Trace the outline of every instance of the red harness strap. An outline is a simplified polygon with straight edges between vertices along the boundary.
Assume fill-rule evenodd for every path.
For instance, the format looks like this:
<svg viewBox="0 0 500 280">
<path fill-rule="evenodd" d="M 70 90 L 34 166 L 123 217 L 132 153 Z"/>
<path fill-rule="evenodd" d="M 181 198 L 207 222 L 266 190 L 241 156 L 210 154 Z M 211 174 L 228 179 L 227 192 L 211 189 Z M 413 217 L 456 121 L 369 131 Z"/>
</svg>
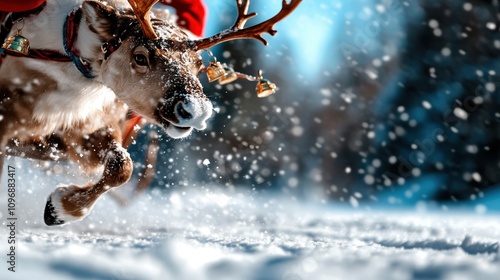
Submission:
<svg viewBox="0 0 500 280">
<path fill-rule="evenodd" d="M 71 58 L 58 52 L 59 51 L 40 49 L 30 49 L 29 55 L 18 54 L 14 53 L 8 53 L 8 55 L 18 57 L 26 57 L 44 60 L 48 60 L 60 62 L 71 62 L 72 60 Z"/>
</svg>

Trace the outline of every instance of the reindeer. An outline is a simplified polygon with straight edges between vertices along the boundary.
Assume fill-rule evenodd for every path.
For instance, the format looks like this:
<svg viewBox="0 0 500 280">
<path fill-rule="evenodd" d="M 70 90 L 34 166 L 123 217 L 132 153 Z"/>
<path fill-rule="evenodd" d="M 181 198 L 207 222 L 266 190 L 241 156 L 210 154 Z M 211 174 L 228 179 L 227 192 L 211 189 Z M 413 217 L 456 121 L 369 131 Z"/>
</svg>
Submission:
<svg viewBox="0 0 500 280">
<path fill-rule="evenodd" d="M 128 110 L 138 113 L 148 121 L 163 127 L 168 135 L 173 138 L 187 137 L 192 131 L 205 129 L 212 112 L 212 105 L 203 92 L 198 76 L 205 68 L 199 52 L 225 41 L 248 38 L 258 40 L 267 45 L 262 33 L 275 34 L 274 25 L 293 11 L 302 0 L 283 1 L 282 9 L 275 17 L 253 26 L 244 28 L 246 21 L 257 14 L 247 14 L 249 1 L 237 1 L 238 17 L 234 26 L 211 37 L 197 40 L 190 40 L 186 34 L 176 26 L 162 21 L 150 20 L 149 12 L 156 1 L 129 1 L 136 16 L 131 15 L 97 1 L 61 0 L 48 0 L 46 6 L 39 14 L 24 19 L 22 35 L 29 38 L 32 49 L 27 57 L 10 55 L 5 58 L 0 69 L 0 170 L 8 142 L 31 143 L 37 139 L 57 139 L 55 132 L 63 132 L 64 139 L 72 139 L 62 152 L 88 167 L 104 166 L 101 179 L 83 186 L 67 185 L 57 187 L 48 197 L 45 209 L 44 220 L 47 225 L 58 225 L 82 219 L 88 215 L 99 197 L 111 189 L 122 185 L 129 180 L 132 172 L 132 162 L 122 143 L 123 138 L 119 125 Z M 50 61 L 37 59 L 44 50 L 51 50 L 70 58 L 71 62 Z M 45 24 L 38 24 L 41 18 Z"/>
</svg>

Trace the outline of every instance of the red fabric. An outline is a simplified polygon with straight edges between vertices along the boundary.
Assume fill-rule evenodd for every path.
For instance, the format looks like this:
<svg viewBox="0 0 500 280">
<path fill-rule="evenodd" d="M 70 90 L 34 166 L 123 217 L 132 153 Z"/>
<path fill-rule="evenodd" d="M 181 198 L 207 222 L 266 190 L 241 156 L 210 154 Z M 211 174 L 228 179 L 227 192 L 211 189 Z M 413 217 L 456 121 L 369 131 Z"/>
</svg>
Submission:
<svg viewBox="0 0 500 280">
<path fill-rule="evenodd" d="M 0 11 L 9 12 L 21 12 L 30 10 L 34 9 L 38 7 L 46 1 L 47 0 L 0 0 Z"/>
<path fill-rule="evenodd" d="M 133 116 L 125 121 L 125 127 L 122 132 L 122 138 L 123 140 L 127 139 L 132 136 L 135 126 L 136 125 L 141 121 L 142 117 L 134 113 Z"/>
<path fill-rule="evenodd" d="M 195 35 L 199 36 L 203 36 L 207 15 L 207 10 L 203 0 L 160 0 L 160 3 L 166 5 L 173 7 L 176 11 L 178 17 L 177 24 L 181 27 L 185 28 L 190 31 Z"/>
</svg>

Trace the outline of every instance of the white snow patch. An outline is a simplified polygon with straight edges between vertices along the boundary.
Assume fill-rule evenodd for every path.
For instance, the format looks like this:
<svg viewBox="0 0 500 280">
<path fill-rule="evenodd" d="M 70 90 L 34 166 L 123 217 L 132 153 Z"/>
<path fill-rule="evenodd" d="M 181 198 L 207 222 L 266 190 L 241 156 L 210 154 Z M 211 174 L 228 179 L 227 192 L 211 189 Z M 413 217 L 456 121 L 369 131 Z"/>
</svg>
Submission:
<svg viewBox="0 0 500 280">
<path fill-rule="evenodd" d="M 18 223 L 17 236 L 17 273 L 8 272 L 5 260 L 0 266 L 0 279 L 116 279 L 131 280 L 188 279 L 192 280 L 217 279 L 385 279 L 497 279 L 500 274 L 500 216 L 486 211 L 487 204 L 469 213 L 429 212 L 420 206 L 415 210 L 389 210 L 367 211 L 361 193 L 354 193 L 350 203 L 359 207 L 354 211 L 350 205 L 335 203 L 326 204 L 298 202 L 294 199 L 281 196 L 257 196 L 248 190 L 222 191 L 218 188 L 194 189 L 179 187 L 167 192 L 154 191 L 140 196 L 124 209 L 107 195 L 98 202 L 88 217 L 82 221 L 61 227 L 48 227 L 43 224 L 43 210 L 46 196 L 60 182 L 27 165 L 16 165 L 18 186 L 16 190 Z M 0 255 L 6 256 L 7 226 L 4 218 L 0 230 Z M 0 199 L 0 217 L 6 217 L 5 199 Z M 0 188 L 0 197 L 6 198 L 5 188 Z M 18 161 L 7 160 L 5 165 L 14 164 Z"/>
</svg>

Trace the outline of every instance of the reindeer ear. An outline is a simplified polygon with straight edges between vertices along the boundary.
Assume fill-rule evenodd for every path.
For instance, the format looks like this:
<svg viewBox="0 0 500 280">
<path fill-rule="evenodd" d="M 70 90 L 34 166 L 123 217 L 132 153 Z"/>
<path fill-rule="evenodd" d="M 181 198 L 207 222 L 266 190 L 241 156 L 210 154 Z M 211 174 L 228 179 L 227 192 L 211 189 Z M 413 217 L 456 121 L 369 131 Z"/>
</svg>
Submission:
<svg viewBox="0 0 500 280">
<path fill-rule="evenodd" d="M 102 39 L 106 40 L 110 40 L 113 36 L 113 32 L 116 28 L 118 20 L 118 13 L 111 7 L 104 4 L 100 2 L 94 1 L 84 1 L 82 4 L 82 9 L 85 21 L 86 21 L 91 31 L 92 31 L 99 35 Z"/>
</svg>

